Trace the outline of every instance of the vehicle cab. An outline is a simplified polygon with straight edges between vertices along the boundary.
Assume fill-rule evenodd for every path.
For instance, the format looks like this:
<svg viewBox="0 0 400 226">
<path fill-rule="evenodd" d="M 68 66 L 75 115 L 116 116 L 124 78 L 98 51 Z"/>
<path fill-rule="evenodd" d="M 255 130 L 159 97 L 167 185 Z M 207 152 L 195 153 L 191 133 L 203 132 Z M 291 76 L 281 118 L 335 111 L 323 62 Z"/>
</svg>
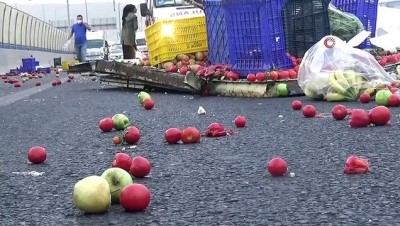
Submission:
<svg viewBox="0 0 400 226">
<path fill-rule="evenodd" d="M 106 38 L 105 32 L 103 31 L 94 31 L 92 32 L 88 32 L 87 35 L 87 45 L 86 60 L 89 61 L 93 61 L 100 60 L 104 59 L 104 50 Z"/>
<path fill-rule="evenodd" d="M 164 19 L 187 18 L 201 16 L 205 15 L 202 9 L 198 8 L 193 5 L 182 0 L 145 0 L 146 3 L 140 4 L 140 12 L 142 17 L 146 17 L 146 26 L 150 26 L 152 24 L 158 19 Z"/>
</svg>

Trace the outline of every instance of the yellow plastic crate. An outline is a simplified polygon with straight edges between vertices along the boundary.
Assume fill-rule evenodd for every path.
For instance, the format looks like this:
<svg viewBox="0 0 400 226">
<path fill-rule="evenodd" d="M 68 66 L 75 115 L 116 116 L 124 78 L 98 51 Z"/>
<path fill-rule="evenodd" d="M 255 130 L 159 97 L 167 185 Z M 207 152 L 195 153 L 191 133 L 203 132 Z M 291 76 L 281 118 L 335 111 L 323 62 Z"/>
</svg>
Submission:
<svg viewBox="0 0 400 226">
<path fill-rule="evenodd" d="M 73 64 L 78 63 L 80 62 L 77 60 L 65 60 L 63 61 L 62 61 L 61 65 L 63 70 L 66 71 L 69 69 L 69 64 Z"/>
<path fill-rule="evenodd" d="M 207 42 L 207 34 L 205 16 L 171 20 L 158 20 L 152 25 L 146 28 L 145 32 L 147 45 L 148 47 L 150 62 L 153 66 L 163 62 L 172 60 L 179 54 L 186 54 L 203 51 L 207 51 L 208 47 Z"/>
</svg>

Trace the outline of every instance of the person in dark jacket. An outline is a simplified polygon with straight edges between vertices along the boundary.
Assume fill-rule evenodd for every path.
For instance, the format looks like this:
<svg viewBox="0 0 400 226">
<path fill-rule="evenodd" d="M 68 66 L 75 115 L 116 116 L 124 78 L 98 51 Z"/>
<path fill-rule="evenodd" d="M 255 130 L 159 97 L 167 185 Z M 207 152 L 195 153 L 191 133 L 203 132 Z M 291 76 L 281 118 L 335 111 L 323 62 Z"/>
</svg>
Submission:
<svg viewBox="0 0 400 226">
<path fill-rule="evenodd" d="M 135 59 L 136 57 L 137 46 L 136 43 L 136 32 L 138 29 L 138 22 L 136 14 L 137 10 L 135 6 L 131 4 L 129 4 L 124 7 L 123 11 L 122 22 L 121 37 L 121 41 L 123 52 L 123 58 L 126 59 Z"/>
</svg>

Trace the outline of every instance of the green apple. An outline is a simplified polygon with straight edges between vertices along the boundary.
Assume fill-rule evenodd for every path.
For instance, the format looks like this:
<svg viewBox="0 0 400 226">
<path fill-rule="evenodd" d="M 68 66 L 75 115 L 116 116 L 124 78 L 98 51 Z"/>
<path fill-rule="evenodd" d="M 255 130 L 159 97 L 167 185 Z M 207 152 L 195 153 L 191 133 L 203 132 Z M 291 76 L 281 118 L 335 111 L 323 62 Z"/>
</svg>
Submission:
<svg viewBox="0 0 400 226">
<path fill-rule="evenodd" d="M 122 114 L 117 114 L 112 117 L 112 118 L 115 130 L 123 130 L 129 126 L 130 125 L 130 121 L 128 117 L 126 115 Z"/>
<path fill-rule="evenodd" d="M 283 97 L 287 97 L 289 95 L 289 91 L 287 85 L 288 84 L 283 83 L 279 83 L 281 84 L 278 84 L 276 88 L 277 96 Z"/>
<path fill-rule="evenodd" d="M 93 214 L 98 214 L 107 212 L 111 204 L 110 188 L 107 180 L 102 177 L 98 176 L 89 176 L 77 182 L 74 187 L 73 194 L 73 202 L 76 208 L 86 213 Z"/>
<path fill-rule="evenodd" d="M 113 167 L 106 170 L 105 170 L 101 176 L 102 177 L 107 180 L 108 183 L 110 187 L 111 201 L 112 204 L 118 204 L 119 202 L 119 197 L 122 190 L 125 186 L 133 183 L 133 180 L 131 176 L 128 172 L 123 169 L 117 167 Z"/>
<path fill-rule="evenodd" d="M 385 106 L 389 105 L 388 104 L 389 97 L 393 94 L 388 90 L 384 89 L 385 90 L 380 90 L 376 93 L 375 97 L 375 101 L 377 105 L 381 105 Z"/>
<path fill-rule="evenodd" d="M 140 104 L 143 104 L 144 100 L 148 98 L 152 98 L 151 97 L 147 92 L 141 91 L 138 95 L 138 99 Z"/>
</svg>

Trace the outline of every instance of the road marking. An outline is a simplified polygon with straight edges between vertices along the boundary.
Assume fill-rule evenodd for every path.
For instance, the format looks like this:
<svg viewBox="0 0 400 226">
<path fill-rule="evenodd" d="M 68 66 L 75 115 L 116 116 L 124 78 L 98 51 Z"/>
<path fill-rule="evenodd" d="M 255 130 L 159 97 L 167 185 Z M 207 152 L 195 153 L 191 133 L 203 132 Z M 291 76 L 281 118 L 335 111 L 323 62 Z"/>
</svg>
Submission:
<svg viewBox="0 0 400 226">
<path fill-rule="evenodd" d="M 37 93 L 45 90 L 49 88 L 53 87 L 51 83 L 50 81 L 50 83 L 42 84 L 41 86 L 37 86 L 21 91 L 17 92 L 13 94 L 6 95 L 2 97 L 0 97 L 0 106 L 5 106 L 13 103 L 17 101 L 28 97 Z M 63 83 L 67 81 L 68 79 L 68 77 L 66 75 L 65 77 L 60 79 Z M 75 75 L 74 78 L 75 79 L 79 77 L 81 75 Z"/>
</svg>

